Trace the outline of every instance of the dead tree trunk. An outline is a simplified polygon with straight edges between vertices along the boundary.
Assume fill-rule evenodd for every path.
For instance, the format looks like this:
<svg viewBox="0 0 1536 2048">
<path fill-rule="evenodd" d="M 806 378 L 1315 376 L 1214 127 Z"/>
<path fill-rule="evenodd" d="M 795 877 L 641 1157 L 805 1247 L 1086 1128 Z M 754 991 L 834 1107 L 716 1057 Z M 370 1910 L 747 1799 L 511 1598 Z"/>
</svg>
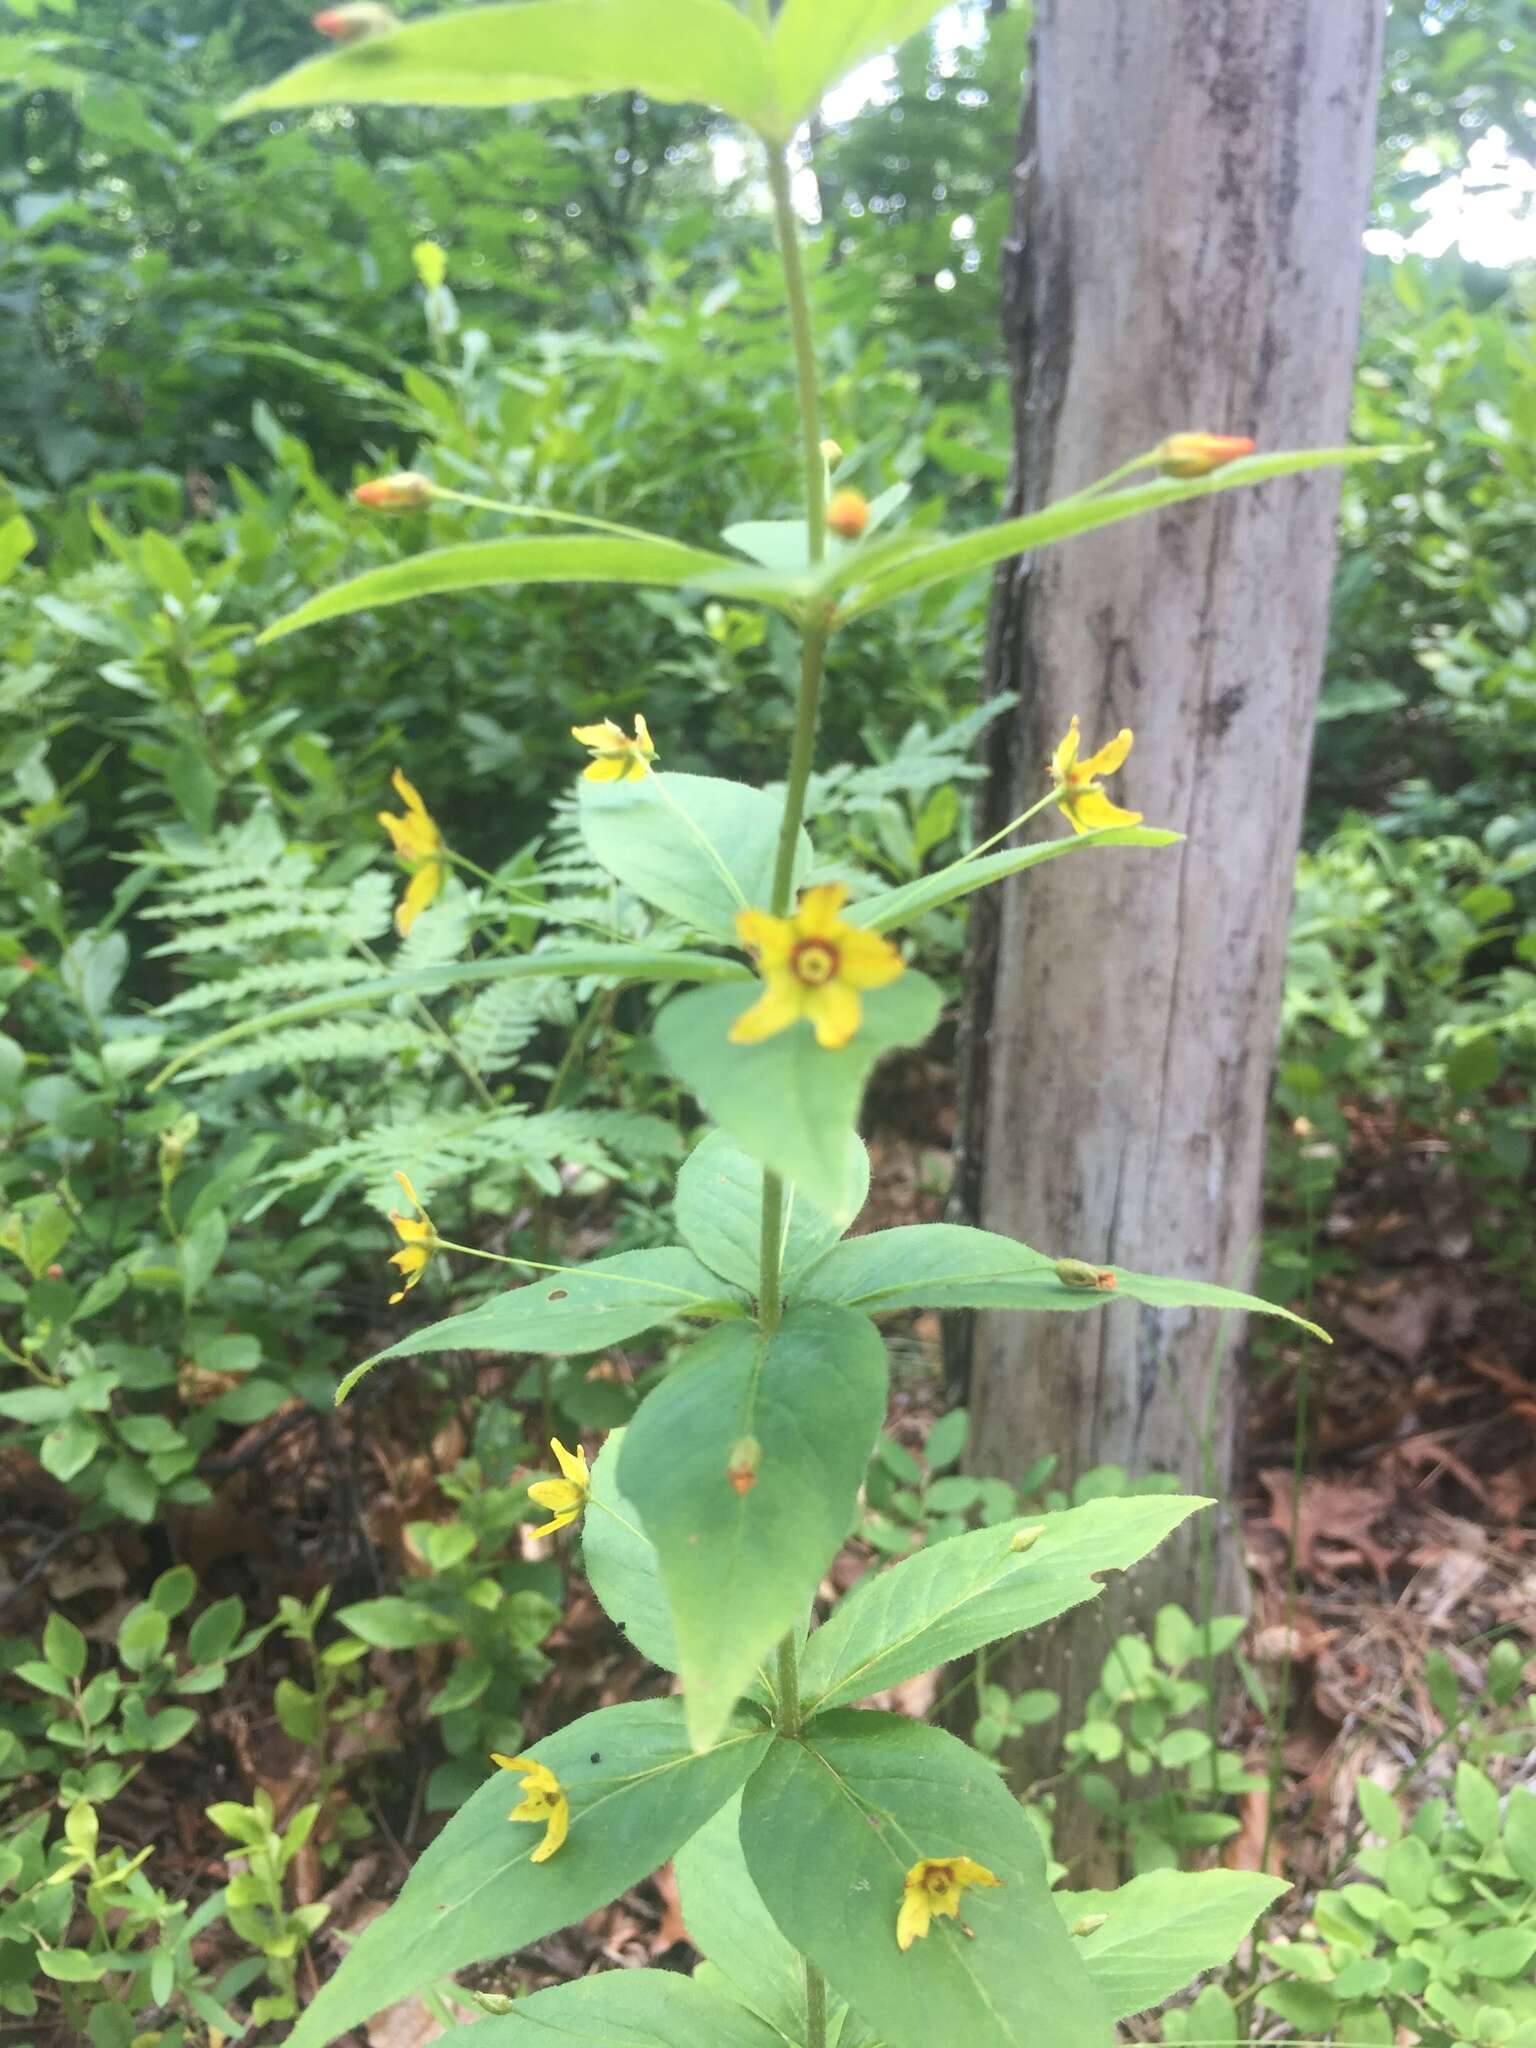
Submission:
<svg viewBox="0 0 1536 2048">
<path fill-rule="evenodd" d="M 1243 1285 L 1257 1241 L 1265 1109 L 1333 560 L 1338 481 L 1327 472 L 1176 509 L 1008 566 L 994 590 L 988 685 L 1021 695 L 995 732 L 986 807 L 993 830 L 1041 794 L 1048 751 L 1079 712 L 1086 750 L 1131 725 L 1136 747 L 1110 793 L 1188 838 L 1169 851 L 1081 853 L 976 900 L 958 1185 L 962 1213 L 1044 1250 Z M 1381 0 L 1040 0 L 1004 286 L 1017 409 L 1013 508 L 1026 511 L 1080 487 L 1176 429 L 1250 433 L 1266 448 L 1341 441 L 1349 409 L 1380 60 Z M 976 1469 L 1014 1477 L 1048 1447 L 1067 1478 L 1106 1461 L 1227 1489 L 1234 1434 L 1231 1345 L 1210 1315 L 1125 1307 L 1094 1316 L 981 1316 L 955 1334 L 954 1363 L 971 1405 Z M 1070 1726 L 1129 1607 L 1112 1588 L 1104 1602 L 1024 1645 L 1010 1675 L 1063 1692 Z M 1148 1617 L 1166 1599 L 1197 1606 L 1191 1546 L 1174 1541 L 1136 1579 L 1134 1612 Z M 1212 1371 L 1219 1375 L 1208 1466 L 1189 1417 L 1203 1413 Z M 1231 1599 L 1239 1583 L 1230 1548 L 1217 1598 Z"/>
</svg>

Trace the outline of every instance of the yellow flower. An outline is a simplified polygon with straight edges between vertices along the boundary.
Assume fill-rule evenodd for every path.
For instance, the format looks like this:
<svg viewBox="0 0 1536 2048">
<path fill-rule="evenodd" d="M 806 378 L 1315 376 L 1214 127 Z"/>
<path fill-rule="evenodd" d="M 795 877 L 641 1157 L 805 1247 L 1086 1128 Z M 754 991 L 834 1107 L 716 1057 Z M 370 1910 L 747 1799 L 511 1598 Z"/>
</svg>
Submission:
<svg viewBox="0 0 1536 2048">
<path fill-rule="evenodd" d="M 552 1511 L 552 1520 L 532 1533 L 538 1537 L 547 1536 L 575 1522 L 583 1512 L 590 1490 L 590 1475 L 584 1450 L 578 1448 L 574 1454 L 568 1452 L 558 1439 L 551 1439 L 551 1445 L 563 1477 L 534 1482 L 528 1489 L 530 1497 L 538 1506 Z"/>
<path fill-rule="evenodd" d="M 409 1217 L 391 1210 L 389 1219 L 401 1241 L 402 1249 L 391 1256 L 389 1263 L 400 1269 L 403 1279 L 400 1289 L 389 1297 L 390 1305 L 399 1303 L 408 1291 L 416 1286 L 429 1263 L 438 1242 L 437 1234 L 408 1176 L 398 1169 L 394 1175 L 417 1214 Z"/>
<path fill-rule="evenodd" d="M 607 718 L 598 723 L 571 728 L 572 736 L 592 753 L 593 758 L 583 772 L 586 779 L 600 782 L 643 779 L 649 771 L 649 763 L 657 753 L 643 715 L 636 713 L 634 738 L 626 735 L 620 725 Z"/>
<path fill-rule="evenodd" d="M 1142 814 L 1117 807 L 1104 794 L 1096 778 L 1117 772 L 1132 748 L 1133 735 L 1130 729 L 1124 729 L 1086 760 L 1077 760 L 1080 741 L 1079 718 L 1074 714 L 1067 734 L 1054 751 L 1049 767 L 1060 808 L 1078 834 L 1106 826 L 1139 824 Z"/>
<path fill-rule="evenodd" d="M 392 785 L 406 806 L 403 817 L 382 810 L 376 815 L 389 834 L 396 856 L 412 876 L 395 913 L 395 925 L 401 937 L 407 936 L 420 912 L 433 902 L 442 889 L 447 876 L 446 842 L 415 787 L 397 766 L 392 775 Z"/>
<path fill-rule="evenodd" d="M 555 1854 L 567 1837 L 570 1816 L 569 1801 L 556 1776 L 548 1767 L 531 1758 L 510 1758 L 494 1752 L 491 1760 L 501 1769 L 522 1773 L 522 1802 L 508 1813 L 509 1820 L 544 1824 L 546 1831 L 543 1840 L 533 1852 L 530 1860 L 535 1863 L 543 1862 Z"/>
<path fill-rule="evenodd" d="M 818 1043 L 825 1049 L 840 1049 L 855 1035 L 863 1017 L 859 991 L 885 986 L 904 971 L 904 962 L 894 946 L 882 936 L 841 921 L 838 914 L 847 898 L 847 890 L 839 883 L 807 889 L 790 919 L 747 909 L 736 920 L 740 940 L 755 956 L 767 988 L 761 999 L 736 1020 L 729 1034 L 732 1043 L 754 1044 L 791 1026 L 804 1016 L 812 1023 Z"/>
<path fill-rule="evenodd" d="M 922 1860 L 911 1867 L 905 1878 L 896 1932 L 899 1949 L 906 1951 L 914 1941 L 928 1935 L 933 1917 L 958 1917 L 962 1892 L 969 1887 L 999 1888 L 1004 1882 L 983 1866 L 964 1856 Z"/>
</svg>

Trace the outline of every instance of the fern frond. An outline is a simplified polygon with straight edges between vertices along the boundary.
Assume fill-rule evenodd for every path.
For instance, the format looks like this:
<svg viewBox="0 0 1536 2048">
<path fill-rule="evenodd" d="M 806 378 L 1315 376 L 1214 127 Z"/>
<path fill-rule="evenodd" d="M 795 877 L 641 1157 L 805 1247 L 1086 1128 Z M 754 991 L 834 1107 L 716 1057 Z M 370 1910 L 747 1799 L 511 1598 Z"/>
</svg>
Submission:
<svg viewBox="0 0 1536 2048">
<path fill-rule="evenodd" d="M 406 1053 L 441 1055 L 441 1047 L 427 1032 L 407 1019 L 347 1016 L 310 1025 L 293 1026 L 258 1039 L 249 1039 L 210 1054 L 187 1069 L 191 1078 L 221 1078 L 268 1068 L 357 1061 L 380 1064 Z"/>
</svg>

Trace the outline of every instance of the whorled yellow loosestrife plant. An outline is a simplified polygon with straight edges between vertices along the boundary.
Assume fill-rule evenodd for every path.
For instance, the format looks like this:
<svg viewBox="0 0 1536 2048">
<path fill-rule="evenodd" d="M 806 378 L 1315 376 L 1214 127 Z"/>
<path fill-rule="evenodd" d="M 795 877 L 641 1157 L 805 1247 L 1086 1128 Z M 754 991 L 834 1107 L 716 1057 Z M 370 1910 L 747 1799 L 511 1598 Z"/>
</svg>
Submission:
<svg viewBox="0 0 1536 2048">
<path fill-rule="evenodd" d="M 698 1339 L 593 1460 L 555 1446 L 561 1473 L 533 1488 L 552 1532 L 575 1524 L 592 1589 L 641 1654 L 678 1677 L 680 1695 L 602 1708 L 497 1765 L 521 1774 L 520 1827 L 494 1773 L 434 1840 L 391 1909 L 364 1931 L 289 2037 L 293 2048 L 318 2048 L 384 2006 L 579 1920 L 675 1857 L 685 1919 L 713 1966 L 707 1979 L 624 1970 L 538 1993 L 475 2028 L 477 2048 L 516 2048 L 533 2020 L 577 2042 L 622 2037 L 640 2048 L 935 2048 L 1110 2048 L 1114 2024 L 1227 1958 L 1276 1884 L 1252 1873 L 1158 1874 L 1081 1906 L 1050 1889 L 1036 1831 L 993 1768 L 953 1736 L 856 1702 L 1082 1602 L 1203 1503 L 1182 1497 L 1110 1500 L 954 1538 L 868 1575 L 819 1628 L 809 1628 L 818 1585 L 848 1532 L 889 1391 L 881 1315 L 920 1306 L 1057 1313 L 1269 1306 L 1205 1283 L 1145 1275 L 952 1225 L 845 1234 L 868 1189 L 856 1122 L 867 1073 L 886 1050 L 922 1041 L 938 1018 L 939 992 L 893 938 L 925 911 L 1051 858 L 1173 841 L 1102 791 L 1131 751 L 1128 731 L 1083 759 L 1074 719 L 1025 818 L 933 876 L 853 897 L 819 871 L 803 818 L 829 652 L 859 617 L 904 595 L 1180 499 L 1382 451 L 1326 450 L 1255 457 L 1238 437 L 1181 432 L 1063 503 L 957 538 L 899 524 L 901 489 L 873 502 L 830 479 L 843 451 L 823 440 L 811 316 L 790 196 L 787 142 L 837 76 L 922 25 L 932 0 L 524 0 L 411 19 L 359 4 L 328 9 L 320 24 L 340 45 L 237 107 L 256 113 L 333 102 L 491 106 L 618 89 L 712 104 L 752 127 L 764 145 L 799 396 L 802 508 L 711 550 L 550 507 L 488 505 L 411 470 L 361 488 L 363 502 L 453 517 L 456 504 L 563 527 L 448 543 L 315 596 L 268 636 L 426 593 L 564 579 L 668 586 L 778 609 L 800 635 L 794 733 L 781 790 L 662 770 L 644 719 L 576 728 L 592 757 L 578 788 L 587 848 L 658 920 L 656 944 L 562 942 L 491 970 L 666 986 L 653 1034 L 661 1056 L 714 1123 L 678 1177 L 678 1244 L 549 1271 L 394 1343 L 383 1358 L 450 1349 L 583 1356 L 661 1324 L 692 1323 Z M 383 815 L 408 874 L 401 930 L 440 887 L 448 852 L 424 802 L 400 776 L 405 815 Z M 445 1245 L 406 1181 L 398 1301 Z M 1055 805 L 1073 833 L 1019 844 L 1015 830 Z"/>
</svg>

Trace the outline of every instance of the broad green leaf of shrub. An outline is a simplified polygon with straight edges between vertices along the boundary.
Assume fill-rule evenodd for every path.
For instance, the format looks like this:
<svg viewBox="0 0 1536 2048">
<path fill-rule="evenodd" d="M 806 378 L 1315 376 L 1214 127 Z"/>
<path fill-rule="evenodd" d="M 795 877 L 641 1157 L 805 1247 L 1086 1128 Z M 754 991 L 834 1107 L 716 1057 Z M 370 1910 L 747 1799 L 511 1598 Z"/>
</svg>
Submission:
<svg viewBox="0 0 1536 2048">
<path fill-rule="evenodd" d="M 723 1806 L 678 1853 L 674 1865 L 684 1920 L 692 1939 L 746 2005 L 768 2022 L 785 2041 L 796 2042 L 806 2038 L 804 1964 L 769 1912 L 747 1868 L 740 1840 L 740 1796 Z M 829 2001 L 828 2038 L 843 2048 L 853 2048 L 868 2037 L 861 2026 L 836 1999 Z"/>
<path fill-rule="evenodd" d="M 656 101 L 712 105 L 767 133 L 779 125 L 767 44 L 760 32 L 725 0 L 525 0 L 525 4 L 491 6 L 431 15 L 316 57 L 234 103 L 226 119 L 283 108 L 332 104 L 507 106 L 611 92 L 639 92 Z"/>
<path fill-rule="evenodd" d="M 1099 1499 L 1068 1510 L 1013 1521 L 935 1543 L 888 1569 L 868 1573 L 810 1639 L 801 1670 L 801 1700 L 813 1710 L 843 1705 L 962 1656 L 989 1642 L 1029 1629 L 1101 1593 L 1098 1573 L 1135 1564 L 1207 1501 L 1197 1497 L 1159 1495 Z M 1026 1549 L 1013 1550 L 1012 1541 L 1022 1531 L 1038 1531 Z"/>
<path fill-rule="evenodd" d="M 897 888 L 870 895 L 847 908 L 847 922 L 882 933 L 910 923 L 921 914 L 954 901 L 1013 874 L 1080 850 L 1106 846 L 1161 847 L 1179 842 L 1184 835 L 1167 829 L 1138 826 L 1113 826 L 962 861 Z"/>
<path fill-rule="evenodd" d="M 912 1225 L 845 1240 L 830 1250 L 806 1276 L 801 1289 L 807 1298 L 842 1302 L 872 1315 L 908 1307 L 1020 1309 L 1029 1311 L 1098 1309 L 1128 1300 L 1162 1308 L 1203 1307 L 1280 1316 L 1326 1342 L 1332 1342 L 1324 1330 L 1288 1309 L 1241 1292 L 1198 1281 L 1143 1274 L 1112 1266 L 1097 1269 L 1114 1275 L 1113 1287 L 1076 1286 L 1059 1277 L 1054 1259 L 1004 1236 L 959 1225 Z M 738 999 L 738 990 L 699 992 Z"/>
<path fill-rule="evenodd" d="M 783 2039 L 748 2010 L 705 1984 L 667 1969 L 612 1970 L 518 1998 L 514 2012 L 443 2033 L 438 2048 L 524 2048 L 534 2030 L 578 2048 L 694 2048 L 784 2048 Z"/>
<path fill-rule="evenodd" d="M 900 596 L 981 571 L 1011 557 L 1196 498 L 1313 469 L 1364 462 L 1397 460 L 1419 450 L 1397 446 L 1351 447 L 1267 453 L 1238 460 L 1205 477 L 1194 479 L 1165 478 L 1091 498 L 1077 498 L 953 539 L 922 533 L 896 537 L 876 551 L 835 564 L 825 573 L 825 588 L 852 593 L 838 606 L 836 625 L 845 625 Z"/>
<path fill-rule="evenodd" d="M 582 1556 L 585 1573 L 600 1604 L 637 1651 L 663 1669 L 678 1670 L 678 1651 L 662 1585 L 656 1548 L 640 1525 L 639 1512 L 621 1490 L 618 1478 L 619 1455 L 626 1432 L 621 1429 L 610 1432 L 591 1468 L 590 1496 L 582 1524 Z"/>
<path fill-rule="evenodd" d="M 1099 1993 L 1116 2019 L 1143 2011 L 1182 1990 L 1199 1972 L 1227 1963 L 1261 1912 L 1290 1887 L 1285 1881 L 1257 1873 L 1222 1870 L 1192 1872 L 1160 1870 L 1138 1876 L 1113 1892 L 1056 1892 L 1055 1902 L 1068 1928 L 1084 1917 L 1104 1915 L 1104 1924 L 1077 1940 L 1077 1948 Z"/>
<path fill-rule="evenodd" d="M 688 588 L 790 607 L 797 593 L 785 579 L 720 556 L 662 538 L 518 536 L 438 548 L 365 573 L 321 592 L 265 629 L 257 644 L 265 644 L 322 622 L 431 595 L 535 584 L 622 584 Z"/>
<path fill-rule="evenodd" d="M 638 897 L 700 931 L 737 946 L 736 914 L 771 898 L 777 842 L 783 816 L 783 798 L 727 779 L 670 773 L 632 782 L 579 784 L 581 829 L 591 856 Z M 813 849 L 803 829 L 797 837 L 794 877 L 796 884 L 810 866 Z"/>
<path fill-rule="evenodd" d="M 738 1790 L 769 1746 L 767 1734 L 744 1722 L 702 1754 L 687 1745 L 680 1701 L 631 1702 L 590 1713 L 527 1752 L 554 1772 L 571 1801 L 570 1832 L 564 1845 L 543 1864 L 529 1861 L 542 1836 L 538 1827 L 506 1819 L 519 1797 L 517 1777 L 496 1770 L 457 1813 L 418 1861 L 393 1907 L 368 1927 L 288 2037 L 288 2048 L 318 2048 L 374 2013 L 454 1970 L 511 1952 L 582 1918 L 652 1872 Z"/>
<path fill-rule="evenodd" d="M 723 1131 L 711 1131 L 683 1164 L 677 1184 L 675 1206 L 678 1231 L 688 1246 L 709 1268 L 750 1293 L 756 1293 L 760 1275 L 761 1204 L 764 1173 L 762 1165 Z M 869 1159 L 862 1141 L 852 1132 L 846 1135 L 845 1199 L 835 1217 L 819 1209 L 796 1188 L 786 1189 L 780 1277 L 786 1298 L 792 1296 L 803 1273 L 834 1244 L 863 1207 L 869 1187 Z"/>
<path fill-rule="evenodd" d="M 937 13 L 943 0 L 787 0 L 776 18 L 772 39 L 772 61 L 781 121 L 787 134 L 813 113 L 822 96 L 853 68 L 912 35 Z"/>
<path fill-rule="evenodd" d="M 778 1925 L 890 2048 L 933 2048 L 936 2043 L 963 2042 L 971 2048 L 1110 2048 L 1111 2022 L 1049 1894 L 1040 1840 L 1017 1800 L 983 1759 L 951 1735 L 896 1716 L 837 1710 L 810 1721 L 797 1742 L 776 1741 L 743 1796 L 741 1840 L 749 1870 Z M 1002 1879 L 1002 1888 L 966 1891 L 961 1912 L 973 1939 L 953 1919 L 940 1919 L 904 1954 L 897 1948 L 896 1927 L 905 1874 L 918 1860 L 964 1854 Z"/>
<path fill-rule="evenodd" d="M 942 1002 L 937 987 L 924 975 L 910 970 L 884 988 L 862 992 L 863 1020 L 853 1039 L 837 1052 L 821 1048 L 806 1020 L 755 1045 L 732 1045 L 727 1034 L 739 1015 L 759 998 L 759 986 L 697 989 L 666 1004 L 653 1029 L 662 1057 L 675 1076 L 696 1096 L 709 1116 L 770 1170 L 795 1183 L 811 1201 L 832 1215 L 847 1204 L 847 1139 L 855 1126 L 865 1083 L 872 1066 L 887 1050 L 920 1043 L 936 1024 Z"/>
<path fill-rule="evenodd" d="M 745 1323 L 710 1332 L 649 1396 L 626 1432 L 618 1477 L 656 1548 L 679 1652 L 692 1740 L 711 1744 L 778 1640 L 804 1616 L 822 1575 L 848 1532 L 870 1452 L 884 1412 L 888 1377 L 884 1347 L 873 1325 L 852 1311 L 810 1305 L 790 1308 L 771 1338 Z M 756 1446 L 753 1482 L 738 1491 L 730 1473 L 748 1439 Z"/>
<path fill-rule="evenodd" d="M 688 1252 L 677 1246 L 617 1254 L 580 1268 L 541 1277 L 481 1303 L 467 1312 L 418 1329 L 352 1370 L 337 1387 L 338 1405 L 368 1371 L 386 1360 L 454 1349 L 501 1351 L 561 1356 L 587 1353 L 621 1341 L 673 1316 L 723 1317 L 744 1314 L 745 1304 Z"/>
</svg>

